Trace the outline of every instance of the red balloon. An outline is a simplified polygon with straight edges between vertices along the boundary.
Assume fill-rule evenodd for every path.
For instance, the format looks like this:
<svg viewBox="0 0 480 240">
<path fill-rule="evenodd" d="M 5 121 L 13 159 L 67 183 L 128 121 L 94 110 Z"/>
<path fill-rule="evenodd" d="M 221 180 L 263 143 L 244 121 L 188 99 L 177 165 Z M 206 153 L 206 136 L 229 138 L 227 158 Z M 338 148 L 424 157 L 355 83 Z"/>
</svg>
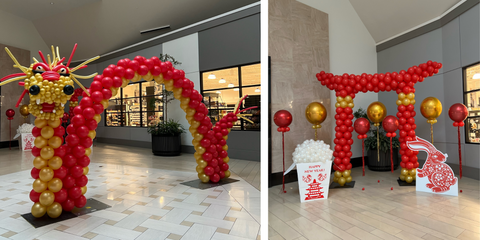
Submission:
<svg viewBox="0 0 480 240">
<path fill-rule="evenodd" d="M 79 176 L 81 177 L 76 178 L 75 183 L 76 186 L 78 187 L 82 187 L 87 185 L 88 181 L 88 177 L 84 175 Z"/>
<path fill-rule="evenodd" d="M 214 158 L 215 159 L 213 159 L 210 161 L 209 161 L 208 165 L 214 168 L 218 166 L 218 160 Z"/>
<path fill-rule="evenodd" d="M 33 167 L 31 171 L 31 176 L 34 180 L 35 179 L 39 178 L 39 175 L 40 169 L 38 169 L 34 167 Z"/>
<path fill-rule="evenodd" d="M 206 166 L 204 169 L 204 173 L 208 176 L 210 176 L 214 174 L 214 168 L 211 166 Z"/>
<path fill-rule="evenodd" d="M 208 162 L 209 161 L 211 161 L 213 157 L 211 153 L 207 152 L 205 152 L 202 156 L 204 160 Z"/>
<path fill-rule="evenodd" d="M 34 202 L 38 202 L 39 200 L 39 196 L 40 198 L 41 193 L 38 193 L 36 192 L 32 189 L 29 195 L 31 201 Z"/>
<path fill-rule="evenodd" d="M 278 110 L 274 115 L 274 121 L 277 126 L 282 127 L 288 127 L 291 123 L 293 119 L 291 113 L 286 110 Z"/>
<path fill-rule="evenodd" d="M 201 140 L 200 143 L 202 147 L 207 148 L 208 148 L 211 144 L 210 140 L 204 138 L 204 139 Z"/>
<path fill-rule="evenodd" d="M 370 124 L 369 120 L 368 120 L 364 118 L 359 118 L 355 121 L 354 126 L 354 128 L 357 133 L 361 135 L 366 134 L 370 129 Z"/>
<path fill-rule="evenodd" d="M 74 178 L 70 175 L 66 176 L 62 181 L 63 185 L 63 188 L 67 189 L 72 188 L 75 184 L 75 178 Z"/>
<path fill-rule="evenodd" d="M 80 187 L 73 187 L 68 190 L 68 194 L 71 199 L 75 199 L 79 198 L 82 194 L 82 191 Z"/>
<path fill-rule="evenodd" d="M 73 178 L 78 178 L 82 176 L 83 174 L 83 167 L 78 165 L 74 166 L 69 169 L 69 172 Z"/>
<path fill-rule="evenodd" d="M 68 168 L 72 167 L 76 164 L 77 160 L 73 155 L 69 154 L 67 154 L 63 159 L 63 166 L 67 167 Z"/>
<path fill-rule="evenodd" d="M 87 200 L 86 200 L 85 196 L 81 195 L 79 198 L 75 199 L 74 204 L 75 202 L 75 207 L 80 208 L 84 207 L 86 204 Z"/>
<path fill-rule="evenodd" d="M 457 104 L 453 104 L 449 109 L 448 113 L 450 118 L 455 122 L 463 122 L 466 118 L 468 115 L 468 110 L 466 106 L 460 103 L 455 103 Z"/>
<path fill-rule="evenodd" d="M 54 128 L 54 135 L 56 136 L 63 137 L 65 133 L 65 128 L 62 126 L 58 126 L 60 127 Z"/>
<path fill-rule="evenodd" d="M 83 146 L 79 145 L 78 145 L 74 147 L 73 147 L 71 151 L 72 151 L 73 155 L 78 158 L 84 156 L 85 154 L 85 148 Z"/>
<path fill-rule="evenodd" d="M 55 198 L 55 202 L 62 203 L 67 199 L 68 195 L 67 189 L 63 188 L 61 190 L 55 193 L 54 192 Z"/>
<path fill-rule="evenodd" d="M 226 163 L 222 163 L 220 167 L 222 171 L 227 171 L 229 169 L 229 165 Z"/>
<path fill-rule="evenodd" d="M 67 211 L 72 211 L 74 209 L 75 205 L 75 204 L 74 200 L 73 200 L 69 198 L 63 202 L 62 205 L 62 210 Z"/>
<path fill-rule="evenodd" d="M 220 178 L 219 174 L 216 173 L 214 174 L 210 177 L 210 181 L 214 182 L 215 183 L 219 181 L 220 179 Z"/>
<path fill-rule="evenodd" d="M 13 109 L 9 109 L 7 110 L 6 111 L 6 115 L 8 118 L 8 120 L 12 120 L 15 114 L 15 111 Z"/>
<path fill-rule="evenodd" d="M 59 169 L 55 170 L 54 171 L 54 178 L 64 179 L 67 173 L 67 168 L 63 166 L 62 165 Z M 65 183 L 64 182 L 63 187 L 65 187 Z"/>
<path fill-rule="evenodd" d="M 398 119 L 395 117 L 391 115 L 385 117 L 382 123 L 383 128 L 389 133 L 393 133 L 394 132 L 398 129 L 399 123 Z"/>
<path fill-rule="evenodd" d="M 408 162 L 405 164 L 407 169 L 409 169 L 409 170 L 413 168 L 414 164 L 412 162 Z"/>
<path fill-rule="evenodd" d="M 73 127 L 78 127 L 84 125 L 85 123 L 85 119 L 83 115 L 79 114 L 75 115 L 71 120 L 71 123 L 75 126 Z"/>
</svg>

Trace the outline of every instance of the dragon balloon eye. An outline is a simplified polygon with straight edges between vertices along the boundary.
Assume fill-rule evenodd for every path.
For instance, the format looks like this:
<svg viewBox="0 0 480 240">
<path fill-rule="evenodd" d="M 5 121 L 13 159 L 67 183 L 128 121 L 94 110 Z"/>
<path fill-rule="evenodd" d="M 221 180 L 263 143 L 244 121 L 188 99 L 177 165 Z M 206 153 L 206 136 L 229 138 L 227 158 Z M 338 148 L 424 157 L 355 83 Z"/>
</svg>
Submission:
<svg viewBox="0 0 480 240">
<path fill-rule="evenodd" d="M 74 89 L 73 86 L 69 85 L 66 85 L 63 90 L 64 93 L 68 95 L 72 95 L 74 93 Z"/>
<path fill-rule="evenodd" d="M 58 72 L 59 73 L 67 73 L 67 70 L 65 68 L 61 68 Z"/>
<path fill-rule="evenodd" d="M 32 95 L 36 95 L 40 93 L 40 87 L 38 85 L 34 85 L 29 88 L 29 93 Z"/>
<path fill-rule="evenodd" d="M 42 66 L 38 66 L 34 69 L 40 71 L 45 71 L 43 67 Z"/>
</svg>

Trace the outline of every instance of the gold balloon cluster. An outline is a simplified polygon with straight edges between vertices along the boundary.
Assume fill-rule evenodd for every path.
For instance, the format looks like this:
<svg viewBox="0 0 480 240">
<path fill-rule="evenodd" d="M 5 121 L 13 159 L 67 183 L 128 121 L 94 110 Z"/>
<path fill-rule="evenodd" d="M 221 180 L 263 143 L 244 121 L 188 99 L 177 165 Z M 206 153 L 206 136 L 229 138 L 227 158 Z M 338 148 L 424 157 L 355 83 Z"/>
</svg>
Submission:
<svg viewBox="0 0 480 240">
<path fill-rule="evenodd" d="M 427 119 L 427 123 L 433 124 L 437 122 L 437 118 L 441 115 L 442 109 L 442 105 L 440 101 L 437 98 L 433 97 L 426 97 L 422 102 L 420 108 L 421 114 Z"/>
<path fill-rule="evenodd" d="M 410 104 L 414 105 L 415 103 L 415 94 L 413 93 L 404 94 L 403 92 L 398 94 L 398 100 L 396 102 L 397 105 L 399 106 L 403 104 L 405 106 L 409 105 Z"/>
<path fill-rule="evenodd" d="M 31 72 L 28 72 L 24 87 L 27 91 L 32 86 L 36 85 L 40 88 L 40 92 L 36 95 L 30 94 L 30 103 L 28 106 L 29 112 L 36 117 L 40 119 L 54 120 L 59 118 L 63 116 L 64 112 L 64 104 L 70 99 L 72 95 L 67 95 L 63 92 L 63 88 L 67 85 L 73 86 L 74 82 L 67 76 L 60 76 L 59 80 L 52 81 L 44 80 L 41 74 L 32 75 Z M 42 103 L 55 104 L 54 112 L 42 112 Z"/>
<path fill-rule="evenodd" d="M 78 101 L 70 101 L 69 103 L 69 107 L 73 109 L 74 108 L 79 105 Z"/>
<path fill-rule="evenodd" d="M 401 171 L 400 180 L 405 181 L 408 183 L 410 183 L 415 180 L 416 180 L 416 169 L 414 168 L 410 170 L 409 170 L 406 168 L 402 168 Z"/>
<path fill-rule="evenodd" d="M 346 182 L 347 183 L 350 183 L 352 180 L 351 174 L 351 170 L 337 171 L 339 170 L 335 171 L 333 181 L 338 183 L 340 186 L 344 186 Z"/>
<path fill-rule="evenodd" d="M 340 96 L 338 97 L 337 98 L 337 103 L 336 101 L 335 106 L 336 108 L 340 107 L 344 108 L 348 107 L 350 108 L 354 108 L 353 98 L 351 96 L 347 96 L 344 98 Z"/>
<path fill-rule="evenodd" d="M 321 103 L 317 102 L 311 102 L 307 107 L 305 111 L 305 115 L 308 121 L 313 124 L 312 129 L 317 129 L 321 128 L 321 122 L 322 124 L 325 120 L 327 116 L 327 111 L 326 109 Z"/>
</svg>

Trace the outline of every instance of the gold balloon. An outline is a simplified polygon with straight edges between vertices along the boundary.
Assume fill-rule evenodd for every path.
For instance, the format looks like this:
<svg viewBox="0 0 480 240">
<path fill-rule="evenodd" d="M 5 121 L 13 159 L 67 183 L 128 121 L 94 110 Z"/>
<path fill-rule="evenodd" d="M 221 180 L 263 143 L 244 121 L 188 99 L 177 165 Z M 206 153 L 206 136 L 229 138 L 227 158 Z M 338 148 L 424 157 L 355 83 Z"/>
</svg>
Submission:
<svg viewBox="0 0 480 240">
<path fill-rule="evenodd" d="M 47 183 L 40 180 L 41 179 L 37 179 L 33 182 L 32 186 L 33 190 L 38 193 L 40 193 L 46 190 L 47 188 Z"/>
<path fill-rule="evenodd" d="M 28 105 L 21 105 L 19 109 L 20 114 L 25 118 L 29 115 L 29 112 Z"/>
<path fill-rule="evenodd" d="M 334 176 L 333 179 L 334 182 L 338 182 L 338 178 Z"/>
<path fill-rule="evenodd" d="M 231 172 L 228 170 L 226 171 L 225 172 L 225 178 L 227 178 L 231 176 Z"/>
<path fill-rule="evenodd" d="M 176 95 L 181 95 L 183 89 L 181 87 L 179 88 L 174 88 L 173 93 Z"/>
<path fill-rule="evenodd" d="M 342 172 L 338 171 L 335 171 L 334 176 L 338 178 L 342 177 Z"/>
<path fill-rule="evenodd" d="M 341 103 L 340 101 L 340 107 L 345 108 L 349 105 L 348 104 L 346 101 L 342 101 Z"/>
<path fill-rule="evenodd" d="M 413 100 L 415 98 L 415 94 L 413 93 L 408 93 L 407 96 L 408 99 Z"/>
<path fill-rule="evenodd" d="M 370 104 L 367 109 L 367 115 L 370 121 L 374 122 L 375 123 L 381 123 L 386 116 L 387 115 L 387 111 L 385 105 L 382 103 L 377 101 Z"/>
<path fill-rule="evenodd" d="M 411 183 L 413 181 L 413 177 L 409 175 L 405 177 L 405 180 L 407 183 Z"/>
<path fill-rule="evenodd" d="M 173 80 L 166 80 L 168 81 L 164 81 L 165 89 L 168 91 L 172 91 L 174 87 L 173 84 Z"/>
<path fill-rule="evenodd" d="M 201 154 L 205 153 L 206 149 L 204 147 L 200 146 L 198 146 L 196 150 L 199 154 Z"/>
<path fill-rule="evenodd" d="M 39 156 L 34 158 L 33 163 L 34 167 L 38 169 L 41 169 L 47 166 L 48 163 L 47 160 L 43 159 Z"/>
<path fill-rule="evenodd" d="M 34 143 L 35 147 L 40 148 L 41 148 L 47 145 L 48 143 L 46 139 L 41 136 L 39 136 L 35 138 Z"/>
<path fill-rule="evenodd" d="M 91 152 L 91 148 L 86 148 L 85 150 L 85 154 L 86 156 L 90 156 L 92 151 Z"/>
<path fill-rule="evenodd" d="M 41 217 L 46 214 L 47 209 L 46 207 L 42 205 L 38 202 L 37 202 L 32 206 L 31 211 L 32 215 L 37 218 Z"/>
<path fill-rule="evenodd" d="M 48 209 L 46 210 L 49 217 L 54 218 L 56 218 L 60 216 L 62 212 L 62 207 L 60 203 L 56 202 L 55 202 L 46 208 Z"/>
<path fill-rule="evenodd" d="M 52 128 L 56 128 L 60 126 L 61 122 L 62 121 L 58 118 L 55 120 L 48 120 L 48 125 L 52 127 Z"/>
<path fill-rule="evenodd" d="M 48 145 L 55 149 L 59 148 L 62 144 L 63 142 L 61 138 L 57 136 L 55 136 L 51 137 L 48 141 Z"/>
<path fill-rule="evenodd" d="M 348 103 L 351 103 L 353 101 L 352 97 L 348 95 L 349 96 L 346 96 L 344 100 Z"/>
<path fill-rule="evenodd" d="M 201 181 L 205 183 L 209 182 L 210 178 L 209 180 L 209 176 L 208 176 L 204 173 L 198 173 L 198 177 Z"/>
<path fill-rule="evenodd" d="M 223 150 L 228 151 L 228 145 L 224 145 L 222 148 Z"/>
<path fill-rule="evenodd" d="M 351 176 L 347 176 L 349 177 L 346 177 L 346 183 L 350 183 L 352 181 L 352 177 Z"/>
<path fill-rule="evenodd" d="M 343 177 L 349 177 L 350 176 L 350 172 L 348 170 L 344 170 L 343 173 Z"/>
<path fill-rule="evenodd" d="M 57 192 L 61 190 L 63 186 L 63 183 L 61 179 L 58 178 L 54 178 L 48 182 L 48 189 L 53 192 Z"/>
<path fill-rule="evenodd" d="M 401 170 L 401 175 L 405 175 L 404 176 L 408 175 L 409 171 L 407 170 L 409 169 L 403 168 Z"/>
<path fill-rule="evenodd" d="M 101 115 L 97 114 L 95 114 L 93 118 L 95 121 L 96 119 L 96 121 L 98 124 L 101 120 Z"/>
<path fill-rule="evenodd" d="M 40 180 L 46 182 L 50 181 L 53 177 L 54 175 L 54 171 L 49 167 L 45 167 L 40 170 L 39 175 Z"/>
<path fill-rule="evenodd" d="M 56 170 L 60 168 L 62 166 L 63 162 L 61 158 L 57 156 L 52 157 L 49 161 L 48 159 L 48 165 L 51 169 Z"/>
<path fill-rule="evenodd" d="M 81 186 L 82 194 L 82 195 L 86 195 L 85 194 L 87 191 L 87 186 L 83 186 L 82 188 Z"/>
<path fill-rule="evenodd" d="M 410 170 L 409 171 L 409 175 L 414 176 L 416 175 L 416 169 L 414 168 Z"/>
<path fill-rule="evenodd" d="M 162 74 L 157 75 L 159 76 L 155 76 L 153 77 L 156 83 L 157 82 L 158 84 L 162 84 L 164 83 L 164 79 Z"/>
<path fill-rule="evenodd" d="M 50 206 L 54 201 L 55 197 L 52 191 L 46 190 L 40 194 L 39 201 L 43 206 Z"/>
<path fill-rule="evenodd" d="M 89 167 L 84 167 L 83 170 L 83 175 L 87 175 L 89 171 Z"/>
<path fill-rule="evenodd" d="M 428 97 L 423 100 L 421 104 L 420 109 L 422 115 L 429 120 L 434 120 L 439 117 L 442 111 L 442 105 L 440 101 L 437 98 L 433 97 Z"/>
<path fill-rule="evenodd" d="M 224 158 L 223 161 L 224 163 L 228 163 L 230 160 L 230 158 L 228 156 Z"/>
<path fill-rule="evenodd" d="M 196 128 L 198 128 L 201 124 L 201 123 L 195 120 L 194 119 L 191 123 L 191 127 L 192 126 Z"/>
<path fill-rule="evenodd" d="M 338 180 L 339 185 L 342 186 L 346 183 L 346 178 L 342 177 L 341 176 Z"/>
<path fill-rule="evenodd" d="M 399 177 L 401 181 L 405 181 L 405 175 L 400 175 L 400 177 Z"/>
<path fill-rule="evenodd" d="M 308 121 L 313 124 L 316 125 L 323 123 L 327 116 L 327 111 L 323 105 L 321 103 L 317 102 L 311 102 L 307 107 L 305 111 L 305 115 Z"/>
<path fill-rule="evenodd" d="M 197 173 L 205 173 L 203 172 L 204 168 L 202 166 L 198 165 L 197 164 L 196 169 Z"/>
<path fill-rule="evenodd" d="M 181 98 L 180 102 L 182 103 L 180 104 L 184 104 L 188 106 L 189 101 L 190 103 L 190 98 Z"/>
<path fill-rule="evenodd" d="M 397 106 L 403 105 L 401 104 L 403 103 L 402 100 L 397 100 L 396 103 Z"/>
<path fill-rule="evenodd" d="M 406 98 L 402 100 L 403 105 L 407 106 L 408 105 L 409 105 L 411 101 L 409 100 L 411 99 Z"/>
<path fill-rule="evenodd" d="M 37 118 L 34 122 L 34 125 L 38 128 L 42 128 L 47 125 L 47 121 L 46 120 Z"/>
<path fill-rule="evenodd" d="M 203 139 L 204 136 L 202 134 L 198 133 L 196 135 L 195 133 L 194 140 L 195 140 L 199 141 Z"/>
<path fill-rule="evenodd" d="M 93 140 L 96 136 L 96 131 L 95 130 L 91 130 L 90 132 L 89 130 L 88 137 L 89 137 Z"/>
<path fill-rule="evenodd" d="M 195 109 L 188 109 L 186 112 L 187 116 L 195 116 L 193 115 L 197 112 L 196 111 Z"/>
<path fill-rule="evenodd" d="M 196 153 L 195 151 L 194 156 L 197 161 L 202 159 L 202 154 L 201 154 L 197 152 Z"/>
<path fill-rule="evenodd" d="M 406 96 L 405 93 L 402 92 L 398 94 L 398 99 L 401 100 L 405 99 Z"/>
<path fill-rule="evenodd" d="M 206 167 L 208 164 L 205 160 L 199 160 L 197 161 L 198 167 L 199 165 L 202 169 Z"/>
<path fill-rule="evenodd" d="M 49 146 L 46 146 L 42 148 L 40 152 L 40 155 L 42 158 L 47 160 L 53 157 L 54 155 L 54 150 L 53 148 Z"/>
</svg>

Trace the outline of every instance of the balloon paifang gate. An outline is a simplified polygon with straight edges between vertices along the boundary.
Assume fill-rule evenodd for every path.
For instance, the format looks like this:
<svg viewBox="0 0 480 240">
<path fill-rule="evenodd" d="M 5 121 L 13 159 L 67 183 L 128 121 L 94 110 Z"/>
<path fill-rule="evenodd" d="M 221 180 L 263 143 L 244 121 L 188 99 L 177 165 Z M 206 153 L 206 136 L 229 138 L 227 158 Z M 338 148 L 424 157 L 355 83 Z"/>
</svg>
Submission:
<svg viewBox="0 0 480 240">
<path fill-rule="evenodd" d="M 330 73 L 321 72 L 316 74 L 317 79 L 325 86 L 336 93 L 337 101 L 335 105 L 336 110 L 335 120 L 336 118 L 334 158 L 334 168 L 336 176 L 342 174 L 347 170 L 351 169 L 350 157 L 352 156 L 351 147 L 353 140 L 351 139 L 353 130 L 352 123 L 353 115 L 354 99 L 357 93 L 362 92 L 396 91 L 398 95 L 397 106 L 398 104 L 398 113 L 396 114 L 399 119 L 400 141 L 400 151 L 402 161 L 400 164 L 403 169 L 410 170 L 419 166 L 417 155 L 419 151 L 413 151 L 407 148 L 406 141 L 412 141 L 416 136 L 415 132 L 416 126 L 414 117 L 416 113 L 414 109 L 415 99 L 415 84 L 419 82 L 423 82 L 426 77 L 432 76 L 437 73 L 443 64 L 435 62 L 429 61 L 418 66 L 409 67 L 407 71 L 403 70 L 399 72 L 374 74 L 350 75 L 345 73 L 341 76 Z"/>
<path fill-rule="evenodd" d="M 242 112 L 256 107 L 240 110 L 241 103 L 247 96 L 239 100 L 233 113 L 229 113 L 213 126 L 208 115 L 208 110 L 202 102 L 202 96 L 194 87 L 194 83 L 185 77 L 184 71 L 175 69 L 170 62 L 161 62 L 156 56 L 148 59 L 139 55 L 133 59 L 122 59 L 104 69 L 102 75 L 93 74 L 88 76 L 80 76 L 73 73 L 78 70 L 87 67 L 87 64 L 99 58 L 99 56 L 90 59 L 73 68 L 69 67 L 77 47 L 76 43 L 67 63 L 64 65 L 65 58 L 60 58 L 59 49 L 52 46 L 52 58 L 47 54 L 48 62 L 41 51 L 38 51 L 42 61 L 33 58 L 34 63 L 27 67 L 21 66 L 9 50 L 4 48 L 15 64 L 23 73 L 12 74 L 0 79 L 0 85 L 22 80 L 19 84 L 24 90 L 17 103 L 17 108 L 25 94 L 29 92 L 30 102 L 28 107 L 31 114 L 36 117 L 35 126 L 32 133 L 35 137 L 35 146 L 32 151 L 34 157 L 31 175 L 35 180 L 29 197 L 34 203 L 31 212 L 34 217 L 42 217 L 46 213 L 54 219 L 64 211 L 70 211 L 75 207 L 80 208 L 86 205 L 85 194 L 87 190 L 88 175 L 92 142 L 96 135 L 95 131 L 101 118 L 100 114 L 108 107 L 108 100 L 117 94 L 120 87 L 126 87 L 130 81 L 136 82 L 142 79 L 165 85 L 166 90 L 173 91 L 174 97 L 181 102 L 180 106 L 185 112 L 190 125 L 189 131 L 194 138 L 192 142 L 196 151 L 194 156 L 198 165 L 196 169 L 199 179 L 203 182 L 214 182 L 230 177 L 227 139 L 234 122 L 241 118 L 248 120 Z M 61 119 L 64 115 L 64 106 L 69 100 L 73 100 L 70 104 L 74 113 L 70 124 L 66 129 L 61 126 Z M 94 77 L 88 90 L 76 79 L 87 79 Z M 74 89 L 74 82 L 81 86 L 83 98 L 78 102 L 79 90 Z M 66 130 L 68 134 L 63 145 L 63 137 Z"/>
</svg>

